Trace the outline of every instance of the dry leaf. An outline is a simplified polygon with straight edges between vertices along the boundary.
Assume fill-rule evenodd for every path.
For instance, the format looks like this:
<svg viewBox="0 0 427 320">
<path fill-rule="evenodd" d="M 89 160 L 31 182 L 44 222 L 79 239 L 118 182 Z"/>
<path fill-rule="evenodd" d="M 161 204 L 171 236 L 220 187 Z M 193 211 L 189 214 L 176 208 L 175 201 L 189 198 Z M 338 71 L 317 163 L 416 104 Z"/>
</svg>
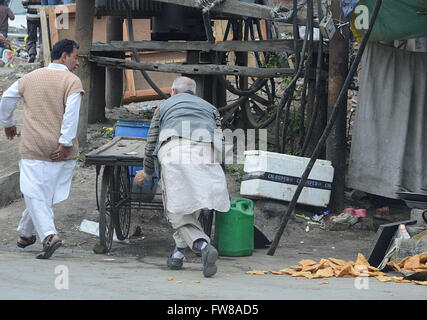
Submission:
<svg viewBox="0 0 427 320">
<path fill-rule="evenodd" d="M 319 285 L 323 284 L 327 284 L 330 282 L 326 281 L 321 281 L 323 282 L 319 282 Z"/>
<path fill-rule="evenodd" d="M 307 266 L 302 269 L 301 271 L 306 272 L 308 272 L 313 271 L 317 269 L 318 265 L 317 264 L 315 265 Z"/>
<path fill-rule="evenodd" d="M 369 266 L 369 262 L 367 260 L 363 255 L 364 254 L 358 253 L 357 259 L 355 263 L 355 265 L 358 265 Z"/>
<path fill-rule="evenodd" d="M 316 264 L 316 262 L 310 259 L 305 259 L 307 260 L 302 260 L 299 262 L 297 263 L 303 266 L 304 267 L 314 265 Z"/>
<path fill-rule="evenodd" d="M 346 265 L 346 261 L 339 259 L 331 258 L 331 257 L 327 259 L 334 263 L 340 266 L 342 266 Z"/>
<path fill-rule="evenodd" d="M 168 277 L 167 280 L 170 281 L 174 280 L 174 277 Z"/>
<path fill-rule="evenodd" d="M 316 272 L 314 276 L 314 278 L 328 278 L 334 276 L 334 272 L 332 268 L 327 268 L 325 269 L 321 269 Z"/>
<path fill-rule="evenodd" d="M 202 281 L 198 280 L 194 280 L 195 283 L 200 283 Z"/>
<path fill-rule="evenodd" d="M 272 274 L 277 275 L 283 275 L 283 272 L 279 271 L 270 271 Z"/>
<path fill-rule="evenodd" d="M 301 271 L 303 268 L 303 266 L 293 266 L 289 267 L 297 271 Z"/>
<path fill-rule="evenodd" d="M 391 277 L 383 276 L 379 276 L 375 278 L 382 282 L 389 282 L 393 280 Z"/>
<path fill-rule="evenodd" d="M 415 283 L 419 285 L 422 285 L 427 286 L 427 281 L 412 281 Z"/>
<path fill-rule="evenodd" d="M 353 267 L 351 263 L 347 263 L 339 272 L 336 276 L 339 277 L 352 276 L 354 273 Z"/>
<path fill-rule="evenodd" d="M 420 266 L 419 255 L 414 255 L 416 256 L 408 257 L 410 258 L 406 260 L 404 264 L 403 269 L 408 270 L 413 270 L 419 266 Z"/>
<path fill-rule="evenodd" d="M 177 284 L 182 284 L 184 282 L 182 281 L 176 281 Z"/>
<path fill-rule="evenodd" d="M 295 273 L 291 276 L 296 277 L 308 277 L 312 276 L 310 272 L 304 272 L 300 271 Z"/>
<path fill-rule="evenodd" d="M 281 269 L 280 272 L 282 272 L 284 274 L 293 275 L 296 271 L 292 269 L 288 268 L 286 269 Z"/>
<path fill-rule="evenodd" d="M 396 271 L 401 272 L 401 266 L 400 268 L 399 264 L 397 264 L 394 262 L 387 262 L 387 265 L 395 269 Z"/>
<path fill-rule="evenodd" d="M 406 257 L 399 262 L 398 265 L 400 268 L 404 268 L 403 267 L 405 263 L 410 257 L 408 257 L 410 256 Z"/>
<path fill-rule="evenodd" d="M 249 271 L 247 271 L 246 274 L 255 275 L 263 275 L 267 273 L 267 271 L 253 270 Z"/>
<path fill-rule="evenodd" d="M 394 282 L 399 283 L 410 283 L 413 281 L 407 280 L 403 280 L 403 277 L 402 279 L 398 279 L 394 280 Z"/>
</svg>

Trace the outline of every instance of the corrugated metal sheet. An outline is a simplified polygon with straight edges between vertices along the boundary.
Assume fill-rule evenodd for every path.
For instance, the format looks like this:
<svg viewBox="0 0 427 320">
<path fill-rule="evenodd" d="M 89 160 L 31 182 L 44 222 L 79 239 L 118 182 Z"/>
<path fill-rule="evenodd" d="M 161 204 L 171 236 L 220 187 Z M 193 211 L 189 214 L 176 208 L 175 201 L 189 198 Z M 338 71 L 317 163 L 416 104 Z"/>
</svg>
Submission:
<svg viewBox="0 0 427 320">
<path fill-rule="evenodd" d="M 161 3 L 148 0 L 127 0 L 130 6 L 133 14 L 137 16 L 152 15 L 162 14 L 161 13 L 163 9 L 163 4 Z M 98 11 L 105 15 L 109 15 L 126 14 L 126 8 L 121 0 L 96 0 L 96 7 Z"/>
</svg>

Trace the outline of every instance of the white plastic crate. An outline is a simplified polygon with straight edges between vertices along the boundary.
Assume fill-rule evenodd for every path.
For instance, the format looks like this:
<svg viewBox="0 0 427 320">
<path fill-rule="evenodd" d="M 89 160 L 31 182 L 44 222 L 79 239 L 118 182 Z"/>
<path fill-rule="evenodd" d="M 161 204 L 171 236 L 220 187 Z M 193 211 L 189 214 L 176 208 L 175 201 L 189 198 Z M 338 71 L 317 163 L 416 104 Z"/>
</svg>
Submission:
<svg viewBox="0 0 427 320">
<path fill-rule="evenodd" d="M 244 175 L 239 194 L 247 196 L 268 198 L 287 201 L 291 201 L 299 183 L 302 175 L 311 158 L 302 157 L 257 150 L 245 151 Z M 329 202 L 331 193 L 334 170 L 330 161 L 317 159 L 311 171 L 304 187 L 296 203 L 321 207 L 326 207 Z"/>
</svg>

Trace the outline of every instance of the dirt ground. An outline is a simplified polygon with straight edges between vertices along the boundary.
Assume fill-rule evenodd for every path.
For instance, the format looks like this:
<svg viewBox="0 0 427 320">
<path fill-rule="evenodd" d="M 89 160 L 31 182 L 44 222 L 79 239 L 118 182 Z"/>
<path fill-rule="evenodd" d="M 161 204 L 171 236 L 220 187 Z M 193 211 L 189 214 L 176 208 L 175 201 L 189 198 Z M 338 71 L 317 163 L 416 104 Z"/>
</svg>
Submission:
<svg viewBox="0 0 427 320">
<path fill-rule="evenodd" d="M 378 220 L 373 218 L 376 209 L 385 206 L 390 206 L 390 221 L 399 221 L 408 219 L 411 211 L 402 202 L 367 195 L 367 197 L 359 201 L 348 200 L 346 206 L 367 209 L 368 217 L 345 231 L 331 231 L 323 225 L 308 224 L 306 220 L 296 217 L 290 219 L 275 254 L 280 256 L 319 259 L 323 257 L 331 257 L 354 260 L 359 252 L 367 254 L 374 238 L 377 229 L 380 223 L 390 222 Z M 93 254 L 93 247 L 99 243 L 99 238 L 90 234 L 79 231 L 79 226 L 84 219 L 99 222 L 99 215 L 96 204 L 96 175 L 95 166 L 87 166 L 84 162 L 84 154 L 101 146 L 108 142 L 110 139 L 100 134 L 102 127 L 112 127 L 117 120 L 143 119 L 146 115 L 137 110 L 144 105 L 158 104 L 158 101 L 130 104 L 106 112 L 107 122 L 88 125 L 88 146 L 82 150 L 82 156 L 75 171 L 70 195 L 68 199 L 54 207 L 56 227 L 64 245 L 60 250 L 69 250 L 78 254 L 82 251 Z M 172 230 L 163 215 L 162 210 L 134 210 L 132 214 L 130 240 L 123 242 L 115 242 L 109 255 L 142 257 L 147 256 L 167 257 L 173 248 Z M 275 237 L 282 217 L 286 211 L 287 203 L 268 199 L 255 200 L 255 224 L 271 241 Z M 17 234 L 16 229 L 25 205 L 23 199 L 19 199 L 0 209 L 0 247 L 12 251 L 19 250 L 16 246 Z M 3 130 L 1 130 L 0 141 L 1 169 L 16 170 L 19 157 L 17 143 L 6 141 Z M 0 87 L 5 89 L 23 74 L 38 66 L 17 66 L 14 71 L 0 70 Z M 233 198 L 240 197 L 239 190 L 238 173 L 227 171 L 227 181 L 230 194 Z M 311 217 L 319 208 L 297 206 L 296 213 Z M 18 126 L 22 125 L 22 114 L 23 102 L 21 101 L 15 114 Z M 187 257 L 189 261 L 200 259 L 191 253 Z M 266 253 L 268 249 L 256 249 Z"/>
</svg>

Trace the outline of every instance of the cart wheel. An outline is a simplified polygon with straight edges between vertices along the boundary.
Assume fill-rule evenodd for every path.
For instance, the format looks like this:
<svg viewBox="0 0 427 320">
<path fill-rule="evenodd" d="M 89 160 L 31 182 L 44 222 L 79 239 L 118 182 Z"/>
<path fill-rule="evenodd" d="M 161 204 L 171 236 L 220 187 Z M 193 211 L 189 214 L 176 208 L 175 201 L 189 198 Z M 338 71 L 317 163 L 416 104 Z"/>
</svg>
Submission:
<svg viewBox="0 0 427 320">
<path fill-rule="evenodd" d="M 114 211 L 113 216 L 114 225 L 117 237 L 120 240 L 124 240 L 128 237 L 130 228 L 131 216 L 131 189 L 129 169 L 127 166 L 114 166 L 114 202 L 117 207 Z"/>
<path fill-rule="evenodd" d="M 214 215 L 214 210 L 208 210 L 202 209 L 199 216 L 199 221 L 206 235 L 209 237 L 211 236 L 212 226 Z"/>
<path fill-rule="evenodd" d="M 109 252 L 112 246 L 112 242 L 114 230 L 113 225 L 112 215 L 113 209 L 112 197 L 113 193 L 113 167 L 105 166 L 103 173 L 100 198 L 100 205 L 99 210 L 100 214 L 99 225 L 99 232 L 100 242 L 101 246 L 105 249 L 105 252 Z"/>
</svg>

